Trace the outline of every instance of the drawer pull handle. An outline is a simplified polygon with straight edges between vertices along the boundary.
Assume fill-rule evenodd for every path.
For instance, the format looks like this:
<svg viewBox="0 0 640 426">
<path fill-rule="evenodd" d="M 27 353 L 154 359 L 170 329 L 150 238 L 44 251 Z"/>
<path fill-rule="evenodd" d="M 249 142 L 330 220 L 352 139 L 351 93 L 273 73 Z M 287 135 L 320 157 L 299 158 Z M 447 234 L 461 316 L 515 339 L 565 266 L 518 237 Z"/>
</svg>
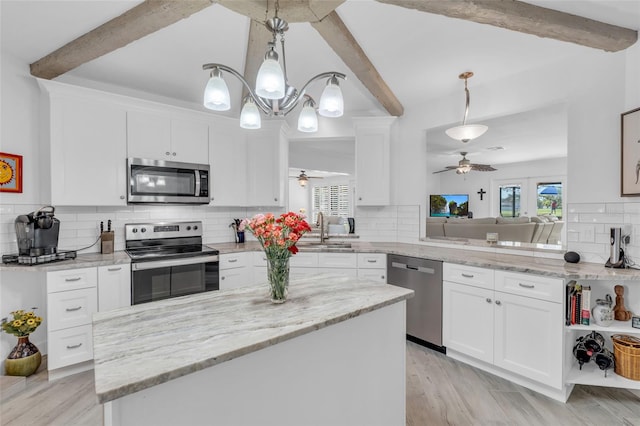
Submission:
<svg viewBox="0 0 640 426">
<path fill-rule="evenodd" d="M 535 285 L 531 284 L 527 284 L 519 283 L 520 288 L 521 287 L 530 289 L 535 288 Z"/>
<path fill-rule="evenodd" d="M 78 348 L 82 346 L 82 343 L 78 343 L 80 344 L 72 345 L 67 345 L 66 348 L 69 349 L 74 349 Z"/>
<path fill-rule="evenodd" d="M 488 303 L 492 303 L 492 299 L 490 298 L 486 298 L 486 302 Z"/>
<path fill-rule="evenodd" d="M 123 268 L 121 267 L 118 267 L 114 268 L 108 268 L 108 271 L 112 272 L 117 271 L 119 271 Z"/>
<path fill-rule="evenodd" d="M 495 302 L 496 305 L 501 305 L 501 301 L 497 300 Z"/>
<path fill-rule="evenodd" d="M 230 263 L 234 263 L 238 261 L 238 259 L 229 259 L 228 262 Z"/>
<path fill-rule="evenodd" d="M 377 260 L 372 259 L 368 259 L 367 262 L 370 263 L 377 263 Z"/>
<path fill-rule="evenodd" d="M 69 312 L 77 311 L 81 309 L 83 307 L 81 306 L 77 306 L 79 307 L 71 308 L 66 308 L 66 311 Z"/>
<path fill-rule="evenodd" d="M 461 275 L 466 278 L 473 278 L 474 276 L 475 275 L 462 273 Z"/>
<path fill-rule="evenodd" d="M 65 281 L 68 282 L 75 282 L 81 280 L 81 277 L 76 277 L 74 278 L 66 278 Z"/>
</svg>

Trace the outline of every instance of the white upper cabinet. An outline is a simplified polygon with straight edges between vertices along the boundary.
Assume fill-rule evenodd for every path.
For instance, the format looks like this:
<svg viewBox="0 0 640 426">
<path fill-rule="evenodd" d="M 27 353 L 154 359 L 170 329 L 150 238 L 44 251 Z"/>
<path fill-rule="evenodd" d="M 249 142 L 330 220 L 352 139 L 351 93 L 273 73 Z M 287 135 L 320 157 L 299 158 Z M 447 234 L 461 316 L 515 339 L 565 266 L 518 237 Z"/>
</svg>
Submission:
<svg viewBox="0 0 640 426">
<path fill-rule="evenodd" d="M 361 206 L 381 206 L 390 204 L 390 155 L 391 143 L 393 138 L 395 117 L 372 117 L 370 118 L 354 118 L 356 161 L 356 205 Z"/>
<path fill-rule="evenodd" d="M 127 152 L 129 157 L 202 164 L 208 159 L 208 139 L 209 129 L 207 121 L 197 118 L 191 118 L 178 115 L 170 110 L 162 111 L 134 110 L 127 111 Z"/>
<path fill-rule="evenodd" d="M 40 85 L 48 96 L 44 101 L 42 154 L 42 199 L 56 206 L 71 205 L 126 205 L 126 113 L 124 107 L 100 96 L 100 92 L 74 88 L 70 86 L 39 80 Z"/>
<path fill-rule="evenodd" d="M 285 185 L 288 185 L 288 148 L 287 141 L 284 135 L 283 122 L 279 121 L 263 121 L 261 130 L 246 131 L 247 139 L 247 164 L 248 206 L 285 206 Z"/>
<path fill-rule="evenodd" d="M 219 119 L 211 123 L 210 143 L 209 148 L 210 184 L 211 206 L 246 206 L 248 189 L 247 184 L 247 143 L 246 132 L 239 127 L 237 120 Z"/>
</svg>

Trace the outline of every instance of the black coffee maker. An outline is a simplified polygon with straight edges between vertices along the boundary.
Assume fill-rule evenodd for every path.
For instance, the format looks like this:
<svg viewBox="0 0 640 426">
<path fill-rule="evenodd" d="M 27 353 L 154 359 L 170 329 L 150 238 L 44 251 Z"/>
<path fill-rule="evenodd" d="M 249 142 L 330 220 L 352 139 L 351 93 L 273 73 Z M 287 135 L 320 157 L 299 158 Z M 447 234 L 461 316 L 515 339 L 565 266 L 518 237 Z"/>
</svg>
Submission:
<svg viewBox="0 0 640 426">
<path fill-rule="evenodd" d="M 26 215 L 20 215 L 15 220 L 15 226 L 19 255 L 32 257 L 53 254 L 57 252 L 58 239 L 60 223 L 58 219 L 54 217 L 55 208 L 51 206 L 44 206 L 37 210 Z"/>
</svg>

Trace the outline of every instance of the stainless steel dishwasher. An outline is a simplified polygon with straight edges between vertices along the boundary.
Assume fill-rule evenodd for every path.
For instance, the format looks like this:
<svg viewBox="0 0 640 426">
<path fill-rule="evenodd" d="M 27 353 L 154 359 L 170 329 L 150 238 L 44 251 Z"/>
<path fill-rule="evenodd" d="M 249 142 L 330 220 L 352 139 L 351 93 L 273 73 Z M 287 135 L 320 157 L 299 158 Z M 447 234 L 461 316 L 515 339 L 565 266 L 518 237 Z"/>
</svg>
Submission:
<svg viewBox="0 0 640 426">
<path fill-rule="evenodd" d="M 442 345 L 442 262 L 399 255 L 387 255 L 388 283 L 415 291 L 414 297 L 407 300 L 407 321 L 406 332 L 408 336 L 418 339 L 418 343 L 426 343 L 434 349 L 444 352 Z"/>
</svg>

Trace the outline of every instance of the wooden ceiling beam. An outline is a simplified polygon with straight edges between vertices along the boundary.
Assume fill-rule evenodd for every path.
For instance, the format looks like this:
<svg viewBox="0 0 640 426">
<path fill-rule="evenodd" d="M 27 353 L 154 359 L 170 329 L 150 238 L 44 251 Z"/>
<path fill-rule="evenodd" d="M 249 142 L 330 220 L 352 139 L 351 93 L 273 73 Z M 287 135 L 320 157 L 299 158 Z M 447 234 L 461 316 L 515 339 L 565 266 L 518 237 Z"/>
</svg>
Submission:
<svg viewBox="0 0 640 426">
<path fill-rule="evenodd" d="M 355 75 L 381 104 L 392 116 L 401 116 L 404 111 L 403 106 L 385 82 L 339 16 L 335 10 L 319 22 L 310 23 L 345 63 Z"/>
<path fill-rule="evenodd" d="M 638 31 L 574 15 L 514 0 L 376 0 L 380 2 L 429 13 L 443 15 L 448 17 L 462 19 L 547 38 L 574 43 L 580 45 L 612 52 L 623 50 L 634 44 L 638 38 Z"/>
<path fill-rule="evenodd" d="M 46 79 L 52 79 L 65 73 L 85 63 L 102 56 L 190 16 L 211 5 L 218 0 L 146 0 L 123 14 L 90 31 L 30 65 L 31 75 Z"/>
<path fill-rule="evenodd" d="M 321 20 L 344 2 L 346 0 L 279 0 L 279 11 L 278 15 L 290 23 L 307 22 L 316 22 Z M 256 21 L 262 22 L 274 16 L 275 10 L 275 0 L 233 0 L 219 0 L 220 4 L 227 8 L 243 15 L 247 16 Z M 269 9 L 267 14 L 267 5 Z"/>
</svg>

